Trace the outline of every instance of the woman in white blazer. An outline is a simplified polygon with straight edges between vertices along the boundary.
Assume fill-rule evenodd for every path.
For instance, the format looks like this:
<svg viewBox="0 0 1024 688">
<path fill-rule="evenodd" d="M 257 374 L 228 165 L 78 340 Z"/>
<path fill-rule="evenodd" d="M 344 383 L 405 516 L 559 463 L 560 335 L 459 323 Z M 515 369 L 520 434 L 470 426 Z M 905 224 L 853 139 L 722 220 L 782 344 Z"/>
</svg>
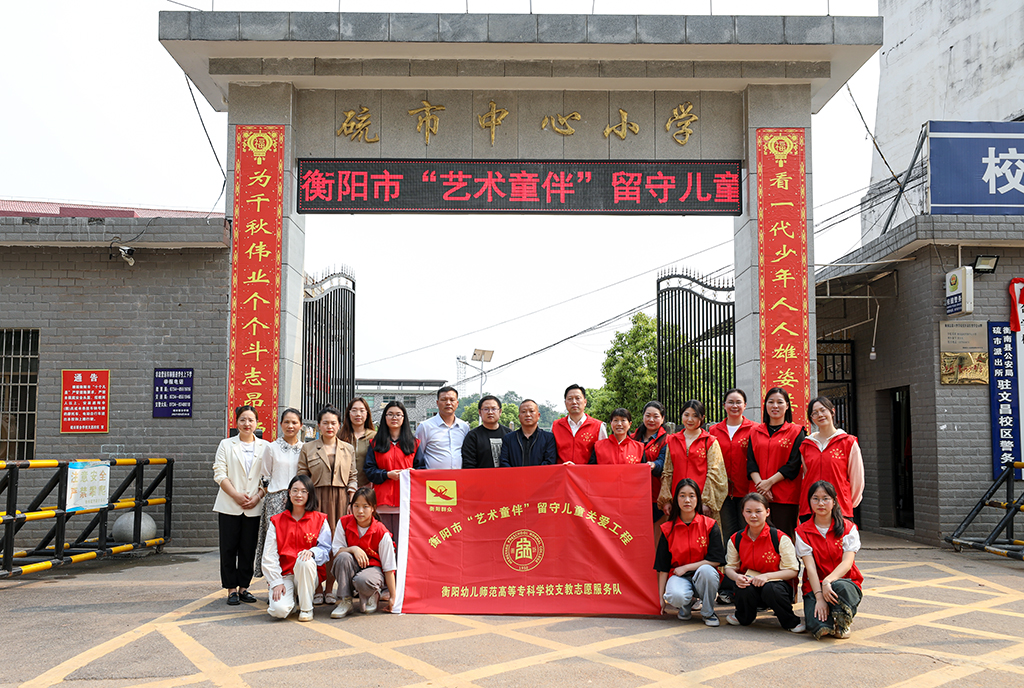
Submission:
<svg viewBox="0 0 1024 688">
<path fill-rule="evenodd" d="M 222 440 L 218 447 L 213 467 L 215 483 L 220 487 L 213 510 L 218 513 L 219 539 L 222 587 L 228 590 L 227 604 L 234 606 L 242 602 L 255 603 L 257 599 L 247 590 L 252 578 L 262 510 L 262 498 L 267 494 L 261 480 L 264 473 L 264 459 L 269 455 L 270 443 L 255 436 L 258 419 L 256 409 L 248 405 L 235 408 L 237 436 Z"/>
</svg>

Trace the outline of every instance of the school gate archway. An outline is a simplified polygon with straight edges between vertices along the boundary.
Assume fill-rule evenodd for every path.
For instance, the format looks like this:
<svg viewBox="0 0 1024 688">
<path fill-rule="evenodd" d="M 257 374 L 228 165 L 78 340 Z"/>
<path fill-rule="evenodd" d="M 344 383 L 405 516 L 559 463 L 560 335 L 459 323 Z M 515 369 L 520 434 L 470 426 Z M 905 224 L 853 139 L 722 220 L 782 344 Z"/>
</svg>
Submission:
<svg viewBox="0 0 1024 688">
<path fill-rule="evenodd" d="M 194 12 L 160 12 L 159 39 L 215 109 L 228 112 L 231 176 L 226 208 L 234 220 L 229 407 L 250 400 L 270 409 L 300 398 L 304 220 L 298 208 L 301 193 L 307 211 L 413 211 L 473 198 L 480 203 L 447 209 L 460 212 L 517 211 L 535 198 L 543 211 L 568 212 L 710 212 L 737 201 L 734 228 L 736 296 L 735 315 L 737 384 L 749 390 L 787 386 L 799 405 L 815 386 L 812 216 L 809 202 L 811 113 L 817 112 L 882 44 L 881 17 L 806 17 Z M 716 161 L 738 162 L 739 180 L 711 164 Z"/>
</svg>

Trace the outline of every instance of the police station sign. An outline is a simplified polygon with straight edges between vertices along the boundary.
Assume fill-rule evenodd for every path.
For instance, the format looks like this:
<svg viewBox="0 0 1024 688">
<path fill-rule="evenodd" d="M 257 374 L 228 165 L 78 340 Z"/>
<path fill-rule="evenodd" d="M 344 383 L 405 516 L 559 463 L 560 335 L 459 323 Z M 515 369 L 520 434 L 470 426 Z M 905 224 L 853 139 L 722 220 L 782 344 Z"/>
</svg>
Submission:
<svg viewBox="0 0 1024 688">
<path fill-rule="evenodd" d="M 928 206 L 930 214 L 1021 215 L 1024 211 L 1024 122 L 966 122 L 930 121 L 927 125 L 929 159 L 928 166 L 929 183 Z"/>
</svg>

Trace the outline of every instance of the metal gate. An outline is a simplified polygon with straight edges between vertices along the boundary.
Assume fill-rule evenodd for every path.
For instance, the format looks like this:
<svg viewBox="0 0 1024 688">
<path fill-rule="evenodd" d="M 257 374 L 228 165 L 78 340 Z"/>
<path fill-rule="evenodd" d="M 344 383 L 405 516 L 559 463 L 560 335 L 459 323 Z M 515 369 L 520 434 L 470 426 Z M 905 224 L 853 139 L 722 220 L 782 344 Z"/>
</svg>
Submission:
<svg viewBox="0 0 1024 688">
<path fill-rule="evenodd" d="M 668 422 L 680 422 L 683 403 L 690 399 L 700 400 L 706 407 L 708 423 L 716 422 L 724 418 L 722 399 L 725 392 L 735 386 L 734 285 L 731 280 L 718 279 L 712 280 L 684 271 L 671 270 L 660 273 L 657 280 L 658 398 L 666 406 Z"/>
<path fill-rule="evenodd" d="M 830 398 L 836 409 L 836 427 L 841 428 L 853 435 L 857 435 L 857 428 L 854 383 L 854 342 L 850 340 L 817 340 L 817 362 L 818 394 Z"/>
</svg>

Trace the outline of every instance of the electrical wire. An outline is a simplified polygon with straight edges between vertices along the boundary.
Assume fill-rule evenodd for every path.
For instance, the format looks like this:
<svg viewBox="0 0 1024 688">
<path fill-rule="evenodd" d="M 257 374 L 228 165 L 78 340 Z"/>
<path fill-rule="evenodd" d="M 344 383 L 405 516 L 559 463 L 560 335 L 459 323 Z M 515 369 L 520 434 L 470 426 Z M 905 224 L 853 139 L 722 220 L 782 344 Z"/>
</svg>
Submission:
<svg viewBox="0 0 1024 688">
<path fill-rule="evenodd" d="M 486 374 L 488 376 L 492 375 L 526 359 L 543 353 L 559 345 L 581 336 L 622 318 L 630 316 L 656 303 L 656 298 L 587 328 L 581 331 L 563 338 L 553 343 L 486 371 L 459 381 L 462 384 L 477 381 Z"/>
<path fill-rule="evenodd" d="M 365 363 L 360 363 L 355 367 L 362 367 L 426 350 L 449 342 L 523 319 L 611 288 L 644 276 L 662 269 L 673 266 L 680 262 L 732 243 L 731 237 L 729 240 L 716 244 L 673 261 L 653 268 L 590 291 L 518 316 L 490 325 L 468 332 L 453 336 L 443 340 L 407 351 L 373 360 Z"/>
<path fill-rule="evenodd" d="M 219 159 L 218 155 L 201 114 L 192 88 L 192 84 L 187 74 L 185 74 L 186 84 L 193 102 L 194 106 L 207 139 L 216 161 L 224 179 L 226 180 L 226 173 L 224 168 Z"/>
</svg>

